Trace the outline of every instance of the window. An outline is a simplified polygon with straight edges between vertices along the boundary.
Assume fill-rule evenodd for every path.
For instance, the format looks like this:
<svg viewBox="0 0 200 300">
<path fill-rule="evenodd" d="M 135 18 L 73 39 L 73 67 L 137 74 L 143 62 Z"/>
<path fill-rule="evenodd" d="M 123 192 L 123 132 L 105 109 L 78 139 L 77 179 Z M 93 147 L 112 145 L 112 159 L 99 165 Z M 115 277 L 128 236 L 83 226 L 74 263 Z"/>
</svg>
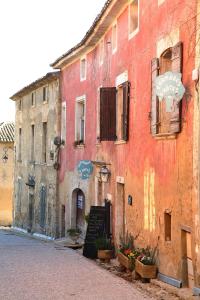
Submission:
<svg viewBox="0 0 200 300">
<path fill-rule="evenodd" d="M 83 144 L 85 140 L 85 99 L 86 101 L 85 96 L 81 96 L 83 97 L 78 97 L 76 100 L 75 117 L 75 142 L 78 144 Z"/>
<path fill-rule="evenodd" d="M 100 88 L 100 141 L 114 141 L 119 140 L 128 141 L 129 123 L 129 112 L 130 90 L 130 84 L 128 81 L 121 84 L 118 88 L 114 87 L 104 88 Z"/>
<path fill-rule="evenodd" d="M 165 241 L 171 241 L 171 214 L 166 212 L 164 214 L 165 233 Z"/>
<path fill-rule="evenodd" d="M 65 141 L 66 141 L 66 102 L 64 102 L 62 103 L 62 107 L 61 122 L 61 139 Z"/>
<path fill-rule="evenodd" d="M 81 81 L 86 80 L 86 58 L 85 57 L 81 59 L 80 62 L 80 79 Z"/>
<path fill-rule="evenodd" d="M 129 6 L 129 39 L 133 37 L 138 31 L 139 25 L 139 0 L 132 0 Z"/>
<path fill-rule="evenodd" d="M 117 49 L 117 24 L 114 24 L 112 28 L 112 53 L 115 53 Z"/>
<path fill-rule="evenodd" d="M 45 164 L 47 161 L 47 122 L 43 122 L 43 128 L 42 143 L 42 160 Z"/>
<path fill-rule="evenodd" d="M 34 161 L 35 156 L 34 158 L 35 150 L 35 126 L 33 125 L 31 125 L 31 161 Z"/>
<path fill-rule="evenodd" d="M 43 102 L 47 102 L 48 100 L 48 87 L 46 86 L 44 87 L 43 88 Z"/>
<path fill-rule="evenodd" d="M 36 100 L 36 94 L 37 93 L 33 92 L 31 94 L 31 105 L 32 107 L 35 106 Z"/>
<path fill-rule="evenodd" d="M 18 159 L 20 162 L 22 158 L 21 155 L 22 140 L 22 130 L 23 129 L 19 128 L 19 139 L 18 154 Z"/>
<path fill-rule="evenodd" d="M 103 64 L 104 56 L 104 42 L 103 38 L 100 42 L 99 49 L 99 64 L 102 65 Z"/>
<path fill-rule="evenodd" d="M 18 105 L 18 110 L 21 111 L 22 111 L 22 99 L 20 99 Z"/>
<path fill-rule="evenodd" d="M 172 71 L 182 73 L 182 56 L 183 48 L 182 43 L 179 43 L 173 47 L 166 49 L 160 57 L 161 58 L 154 58 L 151 63 L 152 83 L 152 89 L 151 112 L 151 131 L 152 135 L 161 134 L 159 135 L 174 134 L 180 132 L 181 128 L 181 103 L 174 105 L 172 112 L 166 112 L 165 101 L 159 101 L 155 91 L 155 80 L 157 76 L 163 74 L 168 71 Z"/>
</svg>

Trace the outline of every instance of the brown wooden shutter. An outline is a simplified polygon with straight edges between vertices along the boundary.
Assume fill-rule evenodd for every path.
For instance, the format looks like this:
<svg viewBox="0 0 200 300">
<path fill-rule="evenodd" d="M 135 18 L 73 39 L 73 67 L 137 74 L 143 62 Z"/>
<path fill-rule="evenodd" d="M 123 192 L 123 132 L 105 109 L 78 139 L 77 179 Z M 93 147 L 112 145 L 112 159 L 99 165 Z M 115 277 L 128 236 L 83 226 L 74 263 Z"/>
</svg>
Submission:
<svg viewBox="0 0 200 300">
<path fill-rule="evenodd" d="M 152 94 L 151 101 L 151 133 L 154 135 L 158 133 L 158 115 L 159 101 L 157 96 L 156 95 L 155 79 L 159 74 L 159 60 L 158 58 L 154 58 L 151 62 L 151 90 Z"/>
<path fill-rule="evenodd" d="M 172 71 L 181 73 L 182 72 L 182 68 L 183 50 L 183 46 L 182 42 L 180 42 L 173 47 L 172 48 Z M 181 102 L 178 103 L 174 105 L 174 109 L 171 113 L 170 128 L 170 132 L 172 133 L 176 133 L 180 132 L 181 128 Z"/>
<path fill-rule="evenodd" d="M 123 129 L 122 136 L 124 141 L 127 141 L 129 136 L 129 112 L 130 94 L 130 82 L 125 82 L 123 85 Z"/>
<path fill-rule="evenodd" d="M 116 140 L 116 88 L 114 87 L 108 87 L 104 88 L 100 88 L 100 140 L 103 141 L 112 141 Z"/>
</svg>

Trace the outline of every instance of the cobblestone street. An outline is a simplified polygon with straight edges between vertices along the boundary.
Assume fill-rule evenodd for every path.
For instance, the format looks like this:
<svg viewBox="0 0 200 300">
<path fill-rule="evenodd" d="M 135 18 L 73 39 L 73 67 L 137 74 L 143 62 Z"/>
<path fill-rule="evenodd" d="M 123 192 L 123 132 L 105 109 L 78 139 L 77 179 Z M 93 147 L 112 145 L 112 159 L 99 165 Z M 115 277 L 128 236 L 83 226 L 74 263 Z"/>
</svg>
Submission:
<svg viewBox="0 0 200 300">
<path fill-rule="evenodd" d="M 140 293 L 133 285 L 101 268 L 91 261 L 83 257 L 75 251 L 60 246 L 56 246 L 53 242 L 46 242 L 37 240 L 27 237 L 16 235 L 11 231 L 7 230 L 0 230 L 0 299 L 5 300 L 19 300 L 54 299 L 58 300 L 65 299 L 106 300 L 114 299 L 127 300 L 153 299 Z"/>
</svg>

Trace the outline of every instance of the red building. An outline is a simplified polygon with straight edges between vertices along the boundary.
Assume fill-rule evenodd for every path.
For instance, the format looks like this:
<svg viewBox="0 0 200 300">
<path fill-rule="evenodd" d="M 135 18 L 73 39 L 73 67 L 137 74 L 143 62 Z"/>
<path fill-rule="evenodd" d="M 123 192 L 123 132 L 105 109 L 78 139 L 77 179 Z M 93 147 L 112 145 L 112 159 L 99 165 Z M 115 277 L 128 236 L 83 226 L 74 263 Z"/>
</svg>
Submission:
<svg viewBox="0 0 200 300">
<path fill-rule="evenodd" d="M 192 286 L 199 286 L 200 268 L 197 263 L 199 239 L 195 229 L 198 225 L 194 167 L 194 138 L 195 128 L 194 123 L 195 83 L 192 79 L 192 72 L 195 68 L 196 50 L 197 0 L 175 0 L 136 0 L 127 2 L 126 0 L 108 0 L 102 10 L 81 42 L 58 59 L 52 64 L 53 68 L 61 70 L 62 108 L 62 134 L 65 144 L 61 154 L 60 185 L 60 197 L 65 207 L 62 223 L 66 222 L 66 228 L 77 226 L 85 228 L 84 215 L 88 213 L 91 205 L 102 205 L 105 198 L 111 201 L 112 205 L 113 224 L 112 229 L 114 239 L 118 244 L 120 234 L 124 234 L 127 230 L 135 236 L 139 234 L 136 243 L 141 246 L 159 246 L 159 259 L 158 263 L 160 276 L 165 280 L 171 279 L 175 285 L 181 284 Z M 186 91 L 181 102 L 174 104 L 170 112 L 166 109 L 167 101 L 159 101 L 155 89 L 155 78 L 167 72 L 176 72 L 182 75 L 182 81 Z M 86 177 L 80 175 L 80 162 L 93 165 L 93 172 L 88 172 Z M 102 167 L 110 173 L 108 180 L 101 181 L 99 173 Z M 193 79 L 197 79 L 193 71 Z"/>
</svg>

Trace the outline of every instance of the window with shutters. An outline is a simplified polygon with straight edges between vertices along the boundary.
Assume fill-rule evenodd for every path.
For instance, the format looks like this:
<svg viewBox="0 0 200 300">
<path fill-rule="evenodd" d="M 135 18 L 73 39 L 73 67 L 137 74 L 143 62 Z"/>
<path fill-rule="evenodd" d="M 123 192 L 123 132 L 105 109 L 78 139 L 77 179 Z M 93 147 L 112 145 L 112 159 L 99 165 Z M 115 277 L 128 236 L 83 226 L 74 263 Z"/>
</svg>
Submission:
<svg viewBox="0 0 200 300">
<path fill-rule="evenodd" d="M 35 91 L 31 93 L 31 106 L 34 107 L 36 103 L 36 92 Z"/>
<path fill-rule="evenodd" d="M 87 65 L 86 61 L 86 57 L 83 57 L 80 61 L 80 79 L 81 81 L 86 80 L 86 65 Z"/>
<path fill-rule="evenodd" d="M 62 105 L 61 121 L 61 139 L 66 142 L 66 102 L 63 102 Z"/>
<path fill-rule="evenodd" d="M 102 65 L 103 64 L 104 56 L 104 40 L 103 38 L 100 42 L 99 47 L 99 64 Z"/>
<path fill-rule="evenodd" d="M 117 23 L 115 23 L 112 28 L 112 53 L 114 54 L 117 50 Z"/>
<path fill-rule="evenodd" d="M 172 134 L 179 133 L 181 129 L 181 102 L 175 104 L 171 112 L 166 112 L 166 104 L 165 100 L 160 102 L 156 95 L 155 86 L 155 80 L 158 75 L 161 75 L 169 71 L 182 73 L 182 53 L 183 49 L 181 41 L 180 42 L 173 47 L 166 49 L 160 57 L 161 58 L 154 58 L 151 63 L 152 83 L 152 88 L 151 111 L 151 133 L 154 135 L 168 135 Z"/>
<path fill-rule="evenodd" d="M 129 117 L 129 111 L 130 85 L 128 81 L 117 87 L 117 96 L 116 115 L 116 130 L 117 140 L 120 141 L 127 141 L 128 139 L 128 129 L 129 123 L 128 125 Z"/>
<path fill-rule="evenodd" d="M 48 100 L 48 86 L 44 86 L 43 89 L 43 101 L 45 104 Z"/>
<path fill-rule="evenodd" d="M 75 141 L 76 145 L 83 144 L 85 143 L 85 105 L 86 99 L 85 95 L 77 98 L 76 99 L 75 116 Z"/>
<path fill-rule="evenodd" d="M 134 0 L 130 2 L 129 7 L 129 39 L 131 39 L 139 30 L 139 0 Z"/>
<path fill-rule="evenodd" d="M 47 122 L 43 122 L 42 125 L 42 160 L 45 164 L 47 161 Z"/>
<path fill-rule="evenodd" d="M 35 159 L 35 125 L 31 125 L 31 161 L 34 161 Z"/>
<path fill-rule="evenodd" d="M 127 141 L 128 139 L 129 113 L 130 86 L 130 82 L 125 82 L 117 87 L 108 87 L 100 88 L 100 141 L 117 141 L 115 140 L 122 141 L 120 140 Z"/>
</svg>

